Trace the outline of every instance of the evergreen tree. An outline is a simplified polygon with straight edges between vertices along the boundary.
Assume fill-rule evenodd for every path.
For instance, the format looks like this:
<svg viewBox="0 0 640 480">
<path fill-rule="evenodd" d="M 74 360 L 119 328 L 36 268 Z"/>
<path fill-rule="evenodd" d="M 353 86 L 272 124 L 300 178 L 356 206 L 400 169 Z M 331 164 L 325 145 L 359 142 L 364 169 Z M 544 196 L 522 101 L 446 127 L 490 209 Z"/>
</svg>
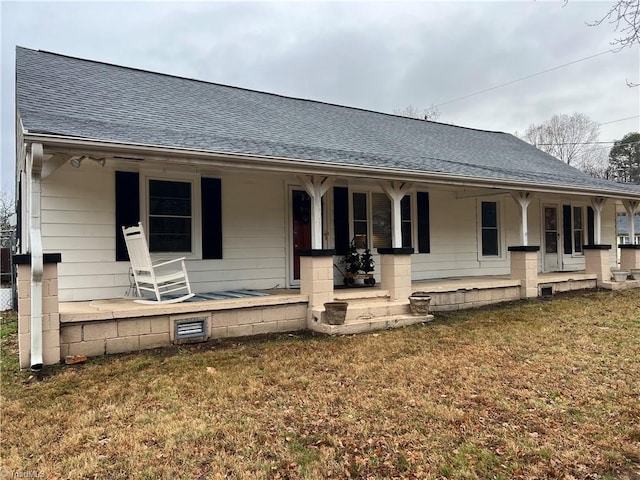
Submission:
<svg viewBox="0 0 640 480">
<path fill-rule="evenodd" d="M 361 257 L 360 264 L 361 262 L 361 270 L 365 273 L 370 273 L 374 271 L 375 265 L 370 249 L 367 247 Z"/>
<path fill-rule="evenodd" d="M 609 154 L 609 161 L 612 177 L 617 181 L 623 183 L 631 183 L 640 184 L 640 133 L 636 132 L 631 132 L 624 136 L 622 140 L 616 141 Z"/>
<path fill-rule="evenodd" d="M 361 263 L 360 256 L 357 250 L 354 240 L 352 240 L 349 246 L 348 252 L 346 254 L 343 259 L 347 272 L 353 274 L 357 274 L 361 269 Z"/>
</svg>

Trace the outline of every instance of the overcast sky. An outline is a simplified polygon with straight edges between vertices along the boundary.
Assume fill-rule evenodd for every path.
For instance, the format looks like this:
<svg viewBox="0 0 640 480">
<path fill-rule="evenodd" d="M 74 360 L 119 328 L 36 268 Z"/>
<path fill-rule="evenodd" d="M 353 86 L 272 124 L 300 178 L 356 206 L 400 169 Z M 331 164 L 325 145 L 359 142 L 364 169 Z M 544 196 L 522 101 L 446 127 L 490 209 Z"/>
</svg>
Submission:
<svg viewBox="0 0 640 480">
<path fill-rule="evenodd" d="M 545 1 L 471 2 L 219 2 L 38 2 L 1 0 L 1 130 L 2 190 L 14 189 L 14 86 L 16 45 L 143 69 L 275 93 L 391 113 L 406 106 L 440 105 L 441 121 L 469 127 L 513 133 L 550 118 L 554 114 L 581 112 L 602 125 L 600 141 L 613 141 L 632 131 L 640 131 L 640 88 L 628 88 L 626 81 L 640 81 L 640 47 L 609 53 L 481 94 L 447 104 L 458 98 L 609 50 L 616 33 L 610 24 L 590 28 L 586 23 L 600 18 L 609 9 L 611 2 Z"/>
</svg>

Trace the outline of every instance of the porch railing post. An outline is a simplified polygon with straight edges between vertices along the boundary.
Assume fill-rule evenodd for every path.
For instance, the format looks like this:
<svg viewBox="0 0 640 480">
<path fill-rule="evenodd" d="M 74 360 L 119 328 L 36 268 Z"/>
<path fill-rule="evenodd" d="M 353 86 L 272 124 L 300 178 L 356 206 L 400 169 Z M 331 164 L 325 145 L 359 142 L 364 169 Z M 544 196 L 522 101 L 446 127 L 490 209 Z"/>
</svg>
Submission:
<svg viewBox="0 0 640 480">
<path fill-rule="evenodd" d="M 628 271 L 638 269 L 640 269 L 640 244 L 619 244 L 620 252 L 620 269 Z"/>
<path fill-rule="evenodd" d="M 514 246 L 508 247 L 511 259 L 511 279 L 520 280 L 521 298 L 534 298 L 538 296 L 538 256 L 539 246 Z"/>
<path fill-rule="evenodd" d="M 601 286 L 603 282 L 608 282 L 611 278 L 611 259 L 610 255 L 611 245 L 585 245 L 583 248 L 585 259 L 585 267 L 586 273 L 596 275 L 597 281 L 597 285 Z"/>
<path fill-rule="evenodd" d="M 413 248 L 379 248 L 381 271 L 381 287 L 389 292 L 390 301 L 406 300 L 412 293 L 411 285 L 412 275 L 412 270 L 411 255 L 414 251 Z"/>
<path fill-rule="evenodd" d="M 312 250 L 300 250 L 300 293 L 309 296 L 307 321 L 311 322 L 315 316 L 319 320 L 325 303 L 334 300 L 333 261 L 333 256 L 336 250 L 323 250 L 316 249 Z"/>
</svg>

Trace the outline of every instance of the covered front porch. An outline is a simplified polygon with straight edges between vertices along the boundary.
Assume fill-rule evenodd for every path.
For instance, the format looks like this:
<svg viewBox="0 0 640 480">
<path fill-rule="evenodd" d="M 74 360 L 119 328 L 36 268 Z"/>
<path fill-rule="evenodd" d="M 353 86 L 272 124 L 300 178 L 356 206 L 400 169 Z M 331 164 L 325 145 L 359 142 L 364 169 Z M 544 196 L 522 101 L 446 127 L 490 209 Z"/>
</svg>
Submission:
<svg viewBox="0 0 640 480">
<path fill-rule="evenodd" d="M 183 343 L 265 334 L 308 330 L 329 334 L 350 334 L 404 326 L 429 320 L 410 313 L 408 299 L 391 300 L 389 291 L 378 285 L 374 287 L 344 288 L 334 290 L 333 299 L 349 302 L 347 319 L 344 325 L 327 325 L 321 315 L 308 316 L 309 296 L 296 289 L 273 289 L 260 291 L 265 295 L 219 300 L 196 300 L 177 304 L 155 305 L 143 305 L 136 303 L 134 298 L 119 298 L 77 302 L 59 302 L 58 349 L 50 344 L 53 338 L 48 338 L 45 358 L 52 360 L 74 355 L 94 356 L 135 351 Z M 431 297 L 431 312 L 438 312 L 472 308 L 521 299 L 521 281 L 505 275 L 437 279 L 411 282 L 411 292 L 427 292 Z M 539 274 L 536 286 L 540 296 L 549 297 L 556 293 L 597 288 L 597 275 L 584 272 Z M 640 288 L 640 281 L 629 280 L 625 282 L 604 282 L 600 287 L 612 289 Z M 21 349 L 21 364 L 28 367 L 29 355 Z M 53 330 L 56 322 L 52 319 L 46 326 Z M 21 316 L 21 323 L 29 320 Z"/>
</svg>

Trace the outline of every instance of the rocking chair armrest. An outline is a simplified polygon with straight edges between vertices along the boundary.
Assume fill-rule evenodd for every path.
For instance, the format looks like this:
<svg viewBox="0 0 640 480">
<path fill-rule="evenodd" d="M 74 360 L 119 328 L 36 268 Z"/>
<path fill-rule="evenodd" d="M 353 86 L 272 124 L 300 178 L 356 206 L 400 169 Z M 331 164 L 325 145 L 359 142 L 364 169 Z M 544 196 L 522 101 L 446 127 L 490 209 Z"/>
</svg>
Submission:
<svg viewBox="0 0 640 480">
<path fill-rule="evenodd" d="M 154 269 L 155 267 L 159 267 L 170 264 L 185 260 L 186 257 L 180 257 L 174 259 L 163 261 L 159 263 L 154 263 L 153 265 Z"/>
</svg>

